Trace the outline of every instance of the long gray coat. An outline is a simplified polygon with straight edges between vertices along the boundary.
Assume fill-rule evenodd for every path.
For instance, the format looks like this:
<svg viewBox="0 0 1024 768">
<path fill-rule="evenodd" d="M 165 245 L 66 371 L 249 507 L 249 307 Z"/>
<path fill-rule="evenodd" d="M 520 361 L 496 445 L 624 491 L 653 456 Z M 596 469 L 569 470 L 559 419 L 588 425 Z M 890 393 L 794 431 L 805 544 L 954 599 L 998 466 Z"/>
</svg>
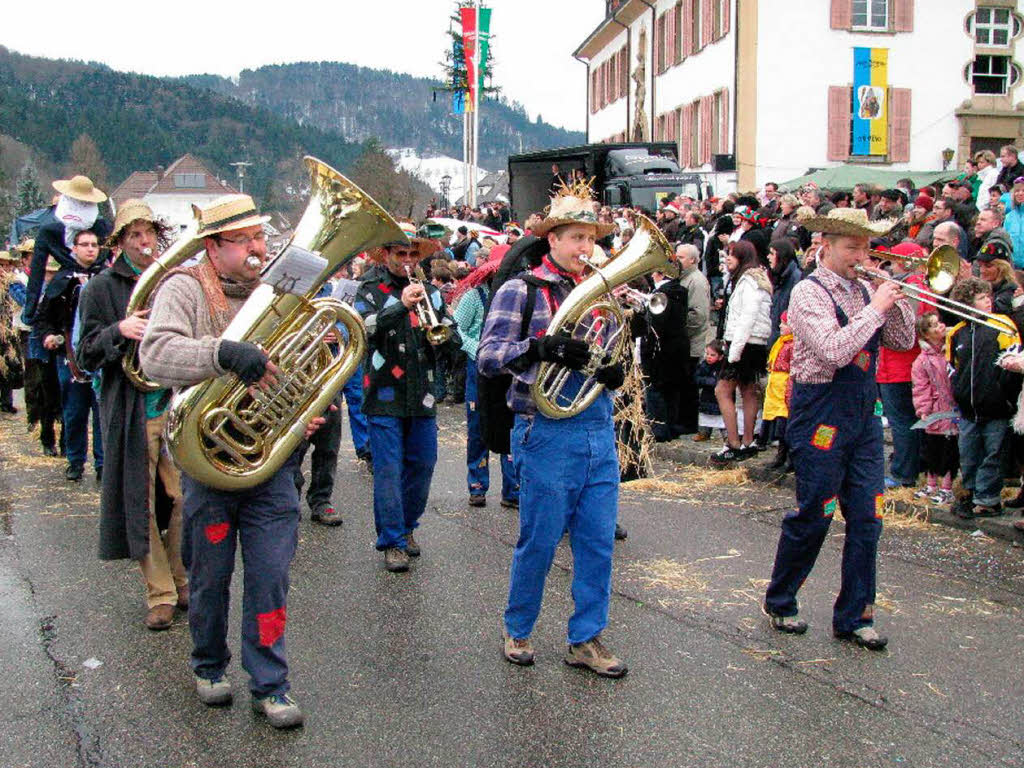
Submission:
<svg viewBox="0 0 1024 768">
<path fill-rule="evenodd" d="M 122 320 L 137 277 L 122 254 L 111 267 L 90 280 L 81 294 L 79 308 L 82 333 L 76 356 L 81 368 L 101 375 L 100 411 L 104 448 L 104 471 L 102 480 L 99 549 L 100 560 L 140 559 L 149 553 L 148 463 L 145 396 L 133 386 L 123 373 L 122 361 L 128 342 L 120 333 L 118 323 Z M 161 496 L 158 482 L 158 501 Z"/>
</svg>

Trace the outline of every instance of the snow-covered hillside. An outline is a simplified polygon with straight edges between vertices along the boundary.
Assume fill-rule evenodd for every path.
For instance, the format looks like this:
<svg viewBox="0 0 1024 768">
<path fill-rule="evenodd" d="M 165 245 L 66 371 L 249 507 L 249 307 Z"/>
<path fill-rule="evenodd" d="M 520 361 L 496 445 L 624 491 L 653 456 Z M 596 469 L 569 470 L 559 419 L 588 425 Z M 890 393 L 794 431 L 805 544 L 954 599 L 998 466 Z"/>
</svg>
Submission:
<svg viewBox="0 0 1024 768">
<path fill-rule="evenodd" d="M 449 200 L 453 202 L 461 198 L 464 193 L 463 163 L 455 158 L 444 156 L 421 158 L 413 148 L 387 149 L 388 154 L 395 159 L 401 169 L 409 171 L 427 184 L 436 192 L 440 194 L 442 177 L 446 175 L 451 176 L 451 184 L 448 194 Z M 477 182 L 488 174 L 487 170 L 478 167 Z"/>
</svg>

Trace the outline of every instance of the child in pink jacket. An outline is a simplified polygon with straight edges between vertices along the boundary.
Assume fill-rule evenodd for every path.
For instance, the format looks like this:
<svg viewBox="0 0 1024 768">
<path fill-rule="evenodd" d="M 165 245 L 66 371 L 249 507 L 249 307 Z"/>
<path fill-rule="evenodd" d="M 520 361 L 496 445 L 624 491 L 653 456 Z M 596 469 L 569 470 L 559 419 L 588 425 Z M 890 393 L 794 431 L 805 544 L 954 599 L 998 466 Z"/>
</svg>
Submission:
<svg viewBox="0 0 1024 768">
<path fill-rule="evenodd" d="M 924 424 L 922 447 L 923 461 L 926 474 L 926 486 L 914 495 L 918 498 L 927 498 L 936 503 L 948 504 L 953 500 L 952 481 L 959 468 L 957 413 L 944 352 L 947 329 L 936 312 L 927 312 L 918 318 L 917 329 L 922 352 L 914 362 L 911 371 L 913 402 L 916 414 Z"/>
</svg>

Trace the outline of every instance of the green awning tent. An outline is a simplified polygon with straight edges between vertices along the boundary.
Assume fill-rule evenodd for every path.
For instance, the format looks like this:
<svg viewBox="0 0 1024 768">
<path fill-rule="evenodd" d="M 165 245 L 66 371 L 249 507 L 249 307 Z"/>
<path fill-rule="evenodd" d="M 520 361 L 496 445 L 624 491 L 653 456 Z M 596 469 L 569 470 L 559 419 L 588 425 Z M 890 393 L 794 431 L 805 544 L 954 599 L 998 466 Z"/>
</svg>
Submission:
<svg viewBox="0 0 1024 768">
<path fill-rule="evenodd" d="M 821 169 L 780 184 L 781 191 L 792 191 L 812 182 L 822 189 L 829 190 L 848 190 L 858 183 L 878 185 L 884 188 L 893 188 L 898 180 L 905 178 L 912 179 L 916 188 L 951 179 L 959 175 L 959 171 L 955 169 L 944 171 L 896 171 L 868 166 L 848 165 L 839 165 L 834 167 Z"/>
</svg>

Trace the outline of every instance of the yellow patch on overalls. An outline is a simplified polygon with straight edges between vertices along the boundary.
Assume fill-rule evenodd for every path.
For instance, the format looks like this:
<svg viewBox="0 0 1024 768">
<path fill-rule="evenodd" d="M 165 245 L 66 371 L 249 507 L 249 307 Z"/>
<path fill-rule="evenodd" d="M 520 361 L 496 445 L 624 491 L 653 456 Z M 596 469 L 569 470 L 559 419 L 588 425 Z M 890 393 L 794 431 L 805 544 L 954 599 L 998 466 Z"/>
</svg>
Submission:
<svg viewBox="0 0 1024 768">
<path fill-rule="evenodd" d="M 884 494 L 879 494 L 875 496 L 875 515 L 876 519 L 882 519 L 884 511 Z"/>
<path fill-rule="evenodd" d="M 822 424 L 820 424 L 815 431 L 811 439 L 812 446 L 824 451 L 830 450 L 836 437 L 838 431 L 838 427 Z"/>
</svg>

